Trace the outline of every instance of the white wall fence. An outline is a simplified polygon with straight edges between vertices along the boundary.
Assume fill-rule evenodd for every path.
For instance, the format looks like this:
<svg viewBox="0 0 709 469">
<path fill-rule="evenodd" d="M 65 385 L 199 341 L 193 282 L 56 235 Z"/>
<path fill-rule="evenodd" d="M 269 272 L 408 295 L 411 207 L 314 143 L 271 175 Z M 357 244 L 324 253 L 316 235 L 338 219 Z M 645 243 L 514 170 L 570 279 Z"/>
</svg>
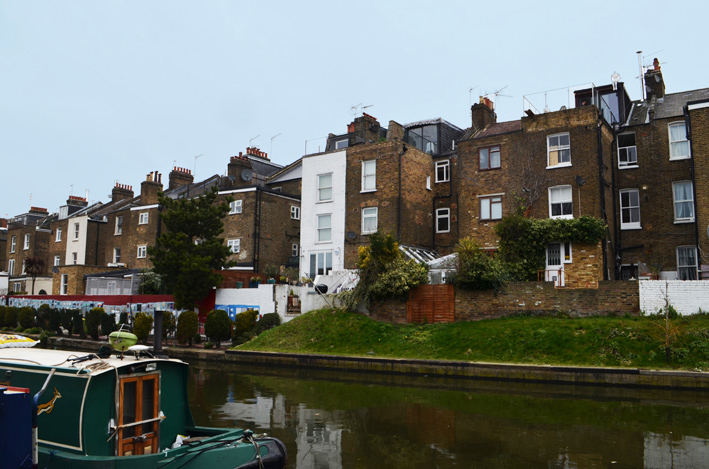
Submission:
<svg viewBox="0 0 709 469">
<path fill-rule="evenodd" d="M 639 281 L 639 296 L 640 310 L 648 314 L 654 314 L 665 307 L 667 299 L 672 307 L 680 314 L 689 315 L 698 313 L 700 309 L 705 312 L 709 312 L 709 281 L 704 280 L 696 281 L 666 280 Z"/>
</svg>

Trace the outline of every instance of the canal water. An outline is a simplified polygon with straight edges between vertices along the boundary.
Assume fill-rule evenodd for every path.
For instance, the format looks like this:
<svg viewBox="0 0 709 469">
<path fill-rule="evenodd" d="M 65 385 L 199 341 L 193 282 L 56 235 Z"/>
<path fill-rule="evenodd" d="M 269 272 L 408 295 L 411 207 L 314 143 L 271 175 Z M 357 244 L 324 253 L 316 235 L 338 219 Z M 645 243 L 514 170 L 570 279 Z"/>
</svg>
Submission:
<svg viewBox="0 0 709 469">
<path fill-rule="evenodd" d="M 190 365 L 189 395 L 196 425 L 247 428 L 279 438 L 286 444 L 289 454 L 289 468 L 305 469 L 318 468 L 599 468 L 709 468 L 709 393 L 484 381 L 465 379 L 444 379 L 265 367 L 197 362 Z"/>
</svg>

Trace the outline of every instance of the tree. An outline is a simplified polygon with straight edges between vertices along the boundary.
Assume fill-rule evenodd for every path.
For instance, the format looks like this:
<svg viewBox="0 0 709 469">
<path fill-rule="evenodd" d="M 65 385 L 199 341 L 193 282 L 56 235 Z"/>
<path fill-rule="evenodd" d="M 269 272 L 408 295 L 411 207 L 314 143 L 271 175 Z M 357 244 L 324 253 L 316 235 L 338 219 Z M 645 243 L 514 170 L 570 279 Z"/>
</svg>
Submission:
<svg viewBox="0 0 709 469">
<path fill-rule="evenodd" d="M 228 340 L 231 336 L 231 332 L 233 324 L 229 317 L 227 312 L 223 310 L 213 310 L 208 315 L 205 324 L 205 334 L 210 340 L 215 342 L 218 349 L 222 341 Z"/>
<path fill-rule="evenodd" d="M 199 321 L 197 313 L 193 311 L 184 311 L 178 316 L 177 327 L 177 331 L 176 333 L 178 342 L 182 345 L 187 344 L 192 345 L 192 340 L 198 331 Z"/>
<path fill-rule="evenodd" d="M 46 265 L 44 259 L 37 256 L 32 256 L 34 257 L 29 257 L 24 260 L 25 271 L 32 279 L 32 290 L 31 294 L 34 295 L 35 283 L 37 276 L 41 275 L 44 273 Z"/>
<path fill-rule="evenodd" d="M 153 317 L 144 312 L 137 312 L 135 318 L 134 323 L 133 332 L 142 343 L 145 343 L 153 327 Z"/>
<path fill-rule="evenodd" d="M 89 336 L 94 340 L 98 340 L 99 336 L 99 328 L 101 324 L 101 319 L 105 312 L 103 309 L 104 308 L 96 307 L 86 313 L 85 319 L 86 329 Z"/>
<path fill-rule="evenodd" d="M 223 231 L 223 219 L 229 211 L 230 198 L 220 203 L 215 203 L 218 194 L 216 187 L 197 198 L 188 198 L 172 199 L 160 193 L 161 218 L 167 229 L 158 239 L 156 245 L 148 248 L 155 273 L 159 275 L 166 290 L 172 293 L 177 309 L 193 309 L 196 303 L 207 295 L 211 289 L 219 285 L 222 280 L 221 274 L 214 272 L 232 264 L 227 259 L 232 253 L 219 236 Z"/>
<path fill-rule="evenodd" d="M 476 242 L 472 238 L 468 237 L 460 240 L 455 249 L 456 257 L 456 271 L 447 278 L 447 282 L 463 288 L 478 290 L 498 289 L 504 284 L 508 277 L 506 266 L 501 260 L 499 256 L 494 256 L 490 253 L 484 252 Z"/>
<path fill-rule="evenodd" d="M 163 332 L 164 332 L 163 336 L 166 344 L 169 345 L 169 341 L 168 340 L 169 336 L 175 333 L 177 329 L 177 321 L 175 315 L 170 311 L 164 311 L 163 314 Z"/>
</svg>

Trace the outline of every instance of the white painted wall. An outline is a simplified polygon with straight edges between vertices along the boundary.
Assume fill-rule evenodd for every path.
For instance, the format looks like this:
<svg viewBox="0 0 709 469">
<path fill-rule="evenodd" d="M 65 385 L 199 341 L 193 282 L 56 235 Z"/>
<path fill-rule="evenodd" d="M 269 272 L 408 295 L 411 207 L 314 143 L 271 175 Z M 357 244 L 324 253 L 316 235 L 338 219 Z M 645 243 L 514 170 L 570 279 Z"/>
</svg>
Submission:
<svg viewBox="0 0 709 469">
<path fill-rule="evenodd" d="M 70 218 L 68 221 L 67 232 L 65 236 L 66 242 L 66 246 L 65 265 L 71 265 L 74 263 L 72 253 L 77 252 L 77 264 L 81 265 L 85 265 L 85 259 L 87 240 L 88 216 L 79 216 L 81 217 Z M 75 225 L 77 222 L 80 226 L 79 231 L 79 238 L 75 240 Z M 129 253 L 122 253 L 125 256 Z"/>
<path fill-rule="evenodd" d="M 662 280 L 643 280 L 639 282 L 639 296 L 640 310 L 648 314 L 654 314 L 665 307 L 666 295 L 669 295 L 669 302 L 681 315 L 691 315 L 697 313 L 701 307 L 701 310 L 709 313 L 709 281 L 704 280 L 700 281 Z"/>
<path fill-rule="evenodd" d="M 329 251 L 333 252 L 333 271 L 342 270 L 344 266 L 345 214 L 345 198 L 346 150 L 303 157 L 302 168 L 301 219 L 301 231 L 300 242 L 301 250 L 300 265 L 301 277 L 308 275 L 310 268 L 310 254 Z M 333 194 L 332 201 L 326 202 L 317 202 L 317 175 L 327 173 L 332 173 Z M 331 242 L 318 243 L 317 218 L 318 214 L 332 214 L 332 231 Z"/>
</svg>

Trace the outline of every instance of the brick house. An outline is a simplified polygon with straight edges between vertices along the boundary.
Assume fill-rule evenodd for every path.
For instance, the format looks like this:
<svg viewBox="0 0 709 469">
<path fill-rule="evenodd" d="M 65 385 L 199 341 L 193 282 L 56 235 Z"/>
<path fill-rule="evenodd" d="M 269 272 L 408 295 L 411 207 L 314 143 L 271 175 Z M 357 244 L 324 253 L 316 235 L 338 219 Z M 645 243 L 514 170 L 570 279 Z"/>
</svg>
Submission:
<svg viewBox="0 0 709 469">
<path fill-rule="evenodd" d="M 33 257 L 38 257 L 46 261 L 51 231 L 49 227 L 52 218 L 46 208 L 32 207 L 27 213 L 19 215 L 8 221 L 7 226 L 7 237 L 5 257 L 7 266 L 9 290 L 15 292 L 32 290 L 32 281 L 30 276 L 25 274 L 24 260 Z M 37 278 L 39 289 L 47 288 L 45 280 L 49 278 L 45 275 Z"/>
<path fill-rule="evenodd" d="M 613 231 L 614 222 L 608 211 L 612 193 L 610 167 L 614 135 L 611 123 L 605 119 L 597 106 L 590 105 L 539 114 L 530 111 L 521 120 L 498 123 L 490 101 L 481 97 L 481 103 L 472 106 L 472 125 L 457 144 L 457 156 L 452 165 L 453 179 L 458 189 L 459 237 L 474 237 L 484 249 L 496 250 L 498 241 L 493 227 L 506 215 L 514 212 L 521 204 L 527 215 L 536 218 L 575 218 L 586 215 L 603 219 Z M 547 262 L 544 278 L 561 286 L 585 286 L 607 277 L 607 263 L 613 252 L 611 244 L 603 242 L 596 246 L 574 246 L 566 240 L 560 240 L 547 247 Z M 597 102 L 601 94 L 596 91 L 595 96 Z"/>
<path fill-rule="evenodd" d="M 655 66 L 644 73 L 647 98 L 634 102 L 629 117 L 617 130 L 613 170 L 615 171 L 614 210 L 618 222 L 615 234 L 616 255 L 615 274 L 618 279 L 636 278 L 650 275 L 665 279 L 697 280 L 703 252 L 708 248 L 706 228 L 709 217 L 709 198 L 706 181 L 709 174 L 708 147 L 709 143 L 707 102 L 709 98 L 709 88 L 669 94 L 665 94 L 665 85 L 657 58 Z"/>
</svg>

